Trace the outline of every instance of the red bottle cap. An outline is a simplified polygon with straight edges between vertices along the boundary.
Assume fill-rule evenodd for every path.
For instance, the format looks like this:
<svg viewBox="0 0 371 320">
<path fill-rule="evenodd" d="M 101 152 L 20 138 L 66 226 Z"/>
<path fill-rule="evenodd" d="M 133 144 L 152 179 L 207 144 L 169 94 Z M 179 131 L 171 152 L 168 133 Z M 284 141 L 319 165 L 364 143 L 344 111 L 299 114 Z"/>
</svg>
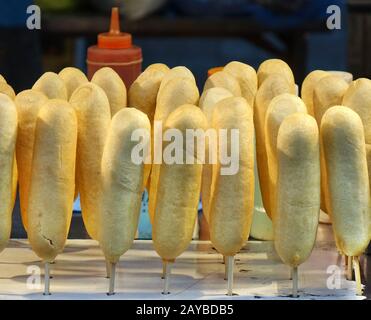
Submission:
<svg viewBox="0 0 371 320">
<path fill-rule="evenodd" d="M 102 33 L 98 35 L 98 47 L 106 49 L 124 49 L 132 47 L 132 39 L 131 34 L 121 32 L 120 29 L 119 10 L 116 6 L 112 10 L 111 14 L 110 31 L 107 33 Z"/>
<path fill-rule="evenodd" d="M 223 67 L 215 67 L 208 70 L 208 77 L 209 77 L 215 73 L 223 70 L 225 68 Z"/>
</svg>

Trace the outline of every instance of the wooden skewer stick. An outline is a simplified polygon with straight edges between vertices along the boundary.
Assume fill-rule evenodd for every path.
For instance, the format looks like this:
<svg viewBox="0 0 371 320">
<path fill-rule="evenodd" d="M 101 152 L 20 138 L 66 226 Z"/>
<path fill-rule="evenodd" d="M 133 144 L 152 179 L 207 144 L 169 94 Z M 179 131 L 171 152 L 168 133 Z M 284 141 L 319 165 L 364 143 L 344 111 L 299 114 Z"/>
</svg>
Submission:
<svg viewBox="0 0 371 320">
<path fill-rule="evenodd" d="M 353 279 L 352 260 L 352 256 L 347 256 L 347 271 L 346 278 L 347 280 L 351 280 Z"/>
<path fill-rule="evenodd" d="M 338 254 L 336 264 L 336 265 L 341 266 L 342 264 L 342 256 L 339 252 Z"/>
<path fill-rule="evenodd" d="M 162 294 L 166 295 L 169 294 L 170 294 L 169 288 L 170 284 L 171 268 L 171 263 L 167 261 L 164 261 L 165 269 L 164 286 L 164 288 Z"/>
<path fill-rule="evenodd" d="M 298 267 L 293 267 L 291 272 L 293 284 L 293 289 L 292 294 L 293 298 L 297 298 L 298 296 Z"/>
<path fill-rule="evenodd" d="M 116 268 L 116 263 L 110 263 L 110 269 L 109 286 L 109 290 L 107 294 L 108 295 L 114 295 L 115 293 L 115 286 Z"/>
<path fill-rule="evenodd" d="M 45 262 L 44 279 L 44 291 L 43 295 L 51 295 L 50 290 L 50 264 L 47 262 Z"/>
<path fill-rule="evenodd" d="M 227 288 L 227 294 L 228 296 L 232 296 L 233 294 L 233 285 L 234 267 L 234 256 L 229 256 L 227 257 L 226 258 L 227 261 L 226 261 L 228 277 L 227 276 L 228 281 Z"/>
<path fill-rule="evenodd" d="M 355 257 L 357 256 L 353 257 L 353 266 L 355 274 L 356 288 L 356 295 L 358 296 L 362 296 L 363 294 L 361 279 L 360 268 L 359 261 L 359 257 Z"/>
<path fill-rule="evenodd" d="M 49 279 L 53 279 L 54 277 L 52 273 L 52 269 L 50 269 L 49 272 Z M 50 263 L 50 266 L 54 265 L 55 263 L 56 265 L 56 261 L 54 260 L 48 263 Z"/>
<path fill-rule="evenodd" d="M 108 261 L 108 260 L 105 261 L 106 267 L 106 277 L 107 279 L 111 277 L 111 266 L 109 262 Z"/>
<path fill-rule="evenodd" d="M 228 264 L 226 260 L 227 260 L 225 256 L 223 255 L 224 271 L 225 271 L 224 274 L 224 280 L 227 280 L 228 278 Z"/>
<path fill-rule="evenodd" d="M 162 266 L 162 274 L 161 279 L 165 279 L 166 275 L 166 262 L 163 261 Z"/>
</svg>

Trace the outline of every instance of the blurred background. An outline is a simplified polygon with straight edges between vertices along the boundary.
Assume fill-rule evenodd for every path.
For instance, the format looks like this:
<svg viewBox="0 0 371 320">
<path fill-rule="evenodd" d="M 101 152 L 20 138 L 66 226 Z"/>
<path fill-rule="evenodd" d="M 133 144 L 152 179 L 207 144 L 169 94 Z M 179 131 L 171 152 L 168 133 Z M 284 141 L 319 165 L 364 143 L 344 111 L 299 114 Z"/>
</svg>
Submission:
<svg viewBox="0 0 371 320">
<path fill-rule="evenodd" d="M 307 73 L 314 69 L 337 70 L 345 70 L 353 73 L 354 77 L 371 77 L 371 43 L 371 27 L 371 1 L 367 0 L 195 0 L 39 0 L 20 0 L 14 1 L 0 0 L 0 72 L 14 88 L 16 92 L 30 88 L 40 75 L 46 71 L 58 71 L 67 66 L 74 66 L 86 71 L 86 49 L 97 42 L 97 34 L 109 30 L 110 9 L 114 6 L 120 7 L 121 19 L 121 30 L 132 34 L 134 44 L 140 46 L 143 52 L 143 69 L 152 63 L 161 62 L 170 66 L 183 65 L 192 70 L 201 89 L 207 76 L 207 70 L 212 67 L 221 66 L 232 60 L 238 60 L 257 68 L 262 61 L 274 57 L 283 59 L 290 64 L 299 85 Z M 41 30 L 30 30 L 26 27 L 27 7 L 35 3 L 41 7 Z M 330 14 L 326 12 L 329 5 L 338 5 L 341 10 L 341 29 L 329 30 L 325 25 Z M 84 230 L 77 206 L 72 225 L 70 237 L 84 237 Z M 25 233 L 20 221 L 19 208 L 17 204 L 14 214 L 13 237 L 24 237 Z M 139 230 L 139 237 L 144 238 L 150 237 L 150 230 L 147 218 L 143 213 Z"/>
</svg>

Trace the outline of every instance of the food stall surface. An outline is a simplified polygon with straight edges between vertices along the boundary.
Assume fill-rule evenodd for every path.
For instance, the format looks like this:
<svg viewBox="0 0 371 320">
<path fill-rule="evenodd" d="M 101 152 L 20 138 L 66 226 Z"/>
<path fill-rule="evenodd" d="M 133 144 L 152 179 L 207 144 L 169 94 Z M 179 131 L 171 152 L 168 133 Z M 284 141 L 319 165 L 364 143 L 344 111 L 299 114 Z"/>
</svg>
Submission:
<svg viewBox="0 0 371 320">
<path fill-rule="evenodd" d="M 148 240 L 136 240 L 131 250 L 123 255 L 117 268 L 116 283 L 116 295 L 107 296 L 108 280 L 106 276 L 105 262 L 101 251 L 96 241 L 90 240 L 68 240 L 65 250 L 57 258 L 55 264 L 51 265 L 51 296 L 43 296 L 43 267 L 39 258 L 34 254 L 26 240 L 12 240 L 0 256 L 0 299 L 148 299 L 292 299 L 291 294 L 292 285 L 289 268 L 280 261 L 274 250 L 272 242 L 249 241 L 236 257 L 234 273 L 234 297 L 226 296 L 227 281 L 224 280 L 224 266 L 222 256 L 216 252 L 208 241 L 193 241 L 188 250 L 177 259 L 172 269 L 169 295 L 161 295 L 163 286 L 161 261 L 153 248 L 152 242 Z M 363 299 L 366 297 L 356 296 L 355 282 L 346 280 L 344 261 L 338 254 L 328 225 L 320 225 L 316 245 L 310 258 L 299 267 L 299 299 Z"/>
</svg>

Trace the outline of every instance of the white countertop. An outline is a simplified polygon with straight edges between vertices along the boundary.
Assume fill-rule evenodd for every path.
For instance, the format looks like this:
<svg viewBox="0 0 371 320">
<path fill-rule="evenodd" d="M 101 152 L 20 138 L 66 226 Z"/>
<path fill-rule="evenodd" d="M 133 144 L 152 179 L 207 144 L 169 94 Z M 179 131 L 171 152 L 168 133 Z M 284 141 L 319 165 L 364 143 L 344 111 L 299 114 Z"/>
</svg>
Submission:
<svg viewBox="0 0 371 320">
<path fill-rule="evenodd" d="M 37 288 L 38 276 L 30 278 L 30 271 L 40 271 L 41 261 L 31 250 L 26 240 L 11 240 L 8 247 L 0 255 L 0 299 L 233 299 L 225 295 L 227 283 L 224 279 L 224 267 L 221 257 L 207 241 L 194 241 L 186 252 L 179 257 L 172 269 L 170 287 L 171 295 L 161 295 L 163 285 L 161 260 L 153 249 L 151 241 L 137 240 L 131 249 L 122 257 L 117 269 L 115 296 L 106 296 L 108 281 L 105 277 L 105 263 L 97 242 L 90 240 L 68 240 L 65 251 L 57 257 L 56 263 L 52 265 L 51 296 L 43 296 L 43 282 Z M 272 242 L 250 241 L 236 257 L 234 284 L 235 299 L 291 299 L 291 282 L 289 278 L 289 268 L 281 263 L 274 251 Z M 344 280 L 344 268 L 332 241 L 317 241 L 317 244 L 309 260 L 299 267 L 299 299 L 364 299 L 355 295 L 355 282 Z M 326 284 L 330 275 L 325 272 L 330 265 L 340 265 L 341 275 L 339 289 L 328 289 Z M 36 287 L 26 285 L 36 278 Z"/>
</svg>

